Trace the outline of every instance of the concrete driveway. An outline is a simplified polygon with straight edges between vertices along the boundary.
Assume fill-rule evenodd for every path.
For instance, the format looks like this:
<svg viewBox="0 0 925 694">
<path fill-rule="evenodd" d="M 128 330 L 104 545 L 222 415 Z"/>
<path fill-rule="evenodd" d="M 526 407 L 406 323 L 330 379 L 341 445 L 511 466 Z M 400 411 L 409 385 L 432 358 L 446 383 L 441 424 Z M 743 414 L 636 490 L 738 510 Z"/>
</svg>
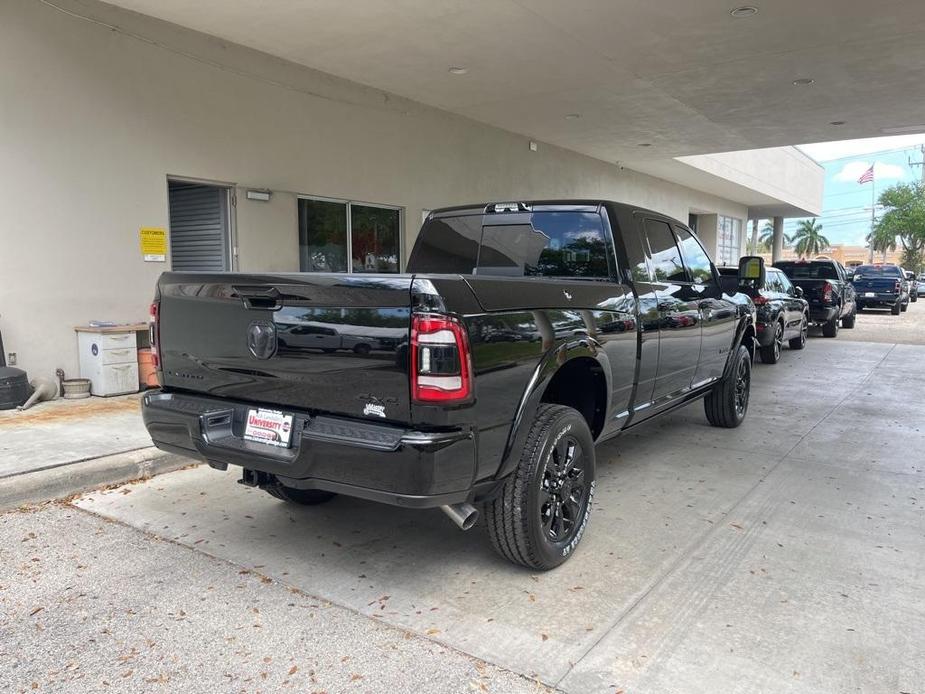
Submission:
<svg viewBox="0 0 925 694">
<path fill-rule="evenodd" d="M 417 512 L 343 498 L 316 508 L 295 507 L 235 483 L 236 475 L 203 468 L 184 470 L 77 500 L 77 507 L 249 569 L 283 584 L 569 692 L 918 692 L 925 681 L 920 645 L 925 635 L 925 490 L 925 401 L 924 347 L 814 339 L 802 353 L 786 350 L 778 366 L 756 365 L 749 416 L 741 428 L 729 431 L 708 427 L 699 402 L 598 448 L 598 487 L 593 518 L 579 551 L 565 566 L 547 574 L 531 574 L 494 556 L 482 527 L 463 534 L 437 511 Z"/>
</svg>

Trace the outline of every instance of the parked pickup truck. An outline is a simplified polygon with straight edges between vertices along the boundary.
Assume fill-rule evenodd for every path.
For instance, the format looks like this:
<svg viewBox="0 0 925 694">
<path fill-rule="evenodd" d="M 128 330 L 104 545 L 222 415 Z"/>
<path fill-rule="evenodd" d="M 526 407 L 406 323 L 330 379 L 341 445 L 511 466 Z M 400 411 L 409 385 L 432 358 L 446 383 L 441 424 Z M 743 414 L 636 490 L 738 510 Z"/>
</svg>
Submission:
<svg viewBox="0 0 925 694">
<path fill-rule="evenodd" d="M 157 447 L 201 459 L 221 471 L 231 464 L 243 468 L 242 482 L 290 502 L 316 505 L 340 493 L 406 507 L 439 507 L 464 530 L 475 524 L 481 506 L 493 546 L 507 559 L 534 569 L 552 569 L 572 555 L 586 528 L 595 487 L 595 444 L 695 399 L 704 398 L 707 420 L 716 427 L 738 427 L 747 413 L 754 348 L 754 306 L 745 294 L 723 292 L 716 269 L 696 237 L 683 224 L 657 213 L 610 202 L 575 201 L 491 204 L 439 210 L 429 215 L 414 246 L 405 275 L 166 273 L 160 277 L 152 310 L 152 338 L 161 388 L 143 396 L 143 418 Z M 281 346 L 281 325 L 319 325 L 389 328 L 393 349 L 321 351 Z M 742 259 L 742 280 L 763 280 L 764 266 L 760 258 Z"/>
<path fill-rule="evenodd" d="M 853 277 L 853 285 L 857 295 L 859 309 L 877 307 L 890 307 L 892 315 L 898 315 L 907 309 L 910 301 L 909 284 L 901 267 L 893 264 L 870 264 L 858 266 L 855 270 Z"/>
<path fill-rule="evenodd" d="M 804 297 L 809 303 L 810 321 L 816 325 L 821 325 L 824 337 L 832 338 L 837 336 L 840 322 L 842 328 L 849 329 L 854 327 L 858 308 L 855 298 L 855 291 L 843 266 L 835 260 L 825 259 L 811 260 L 792 260 L 775 262 L 773 266 L 782 270 L 794 286 L 801 289 Z"/>
</svg>

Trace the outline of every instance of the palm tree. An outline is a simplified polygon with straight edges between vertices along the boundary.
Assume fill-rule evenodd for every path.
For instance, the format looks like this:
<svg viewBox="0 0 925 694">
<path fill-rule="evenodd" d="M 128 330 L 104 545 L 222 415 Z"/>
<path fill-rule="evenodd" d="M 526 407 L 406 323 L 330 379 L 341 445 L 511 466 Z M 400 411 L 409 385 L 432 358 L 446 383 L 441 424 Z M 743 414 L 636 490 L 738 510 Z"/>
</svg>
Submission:
<svg viewBox="0 0 925 694">
<path fill-rule="evenodd" d="M 771 252 L 773 245 L 773 236 L 774 232 L 773 223 L 769 220 L 763 225 L 759 238 L 759 248 L 763 253 Z M 791 237 L 786 234 L 783 234 L 783 246 L 787 247 L 792 241 Z"/>
<path fill-rule="evenodd" d="M 810 219 L 806 220 L 800 220 L 792 239 L 795 243 L 795 247 L 796 253 L 800 256 L 807 256 L 816 255 L 822 252 L 828 248 L 830 244 L 827 238 L 821 234 L 822 226 L 816 219 Z"/>
</svg>

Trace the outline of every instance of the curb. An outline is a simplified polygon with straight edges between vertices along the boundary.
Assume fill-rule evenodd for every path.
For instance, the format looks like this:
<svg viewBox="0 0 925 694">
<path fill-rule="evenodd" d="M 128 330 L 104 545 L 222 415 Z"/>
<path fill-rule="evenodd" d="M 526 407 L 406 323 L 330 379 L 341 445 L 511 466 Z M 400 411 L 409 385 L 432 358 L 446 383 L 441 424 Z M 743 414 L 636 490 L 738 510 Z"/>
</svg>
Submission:
<svg viewBox="0 0 925 694">
<path fill-rule="evenodd" d="M 141 449 L 63 465 L 44 470 L 25 473 L 0 479 L 0 512 L 24 505 L 58 499 L 112 484 L 119 484 L 176 470 L 199 462 L 192 459 L 164 452 L 152 447 Z"/>
</svg>

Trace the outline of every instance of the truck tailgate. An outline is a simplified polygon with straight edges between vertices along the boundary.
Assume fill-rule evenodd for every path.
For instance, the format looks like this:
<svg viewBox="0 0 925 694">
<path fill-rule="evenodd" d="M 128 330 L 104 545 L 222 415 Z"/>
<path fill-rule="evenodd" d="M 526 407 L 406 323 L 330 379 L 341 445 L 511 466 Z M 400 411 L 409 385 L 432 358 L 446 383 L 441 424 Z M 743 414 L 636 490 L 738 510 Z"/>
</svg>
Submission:
<svg viewBox="0 0 925 694">
<path fill-rule="evenodd" d="M 159 346 L 164 386 L 245 401 L 279 409 L 292 408 L 403 422 L 410 421 L 410 389 L 406 366 L 410 332 L 411 276 L 302 274 L 296 275 L 259 275 L 220 273 L 164 273 L 158 282 Z"/>
</svg>

